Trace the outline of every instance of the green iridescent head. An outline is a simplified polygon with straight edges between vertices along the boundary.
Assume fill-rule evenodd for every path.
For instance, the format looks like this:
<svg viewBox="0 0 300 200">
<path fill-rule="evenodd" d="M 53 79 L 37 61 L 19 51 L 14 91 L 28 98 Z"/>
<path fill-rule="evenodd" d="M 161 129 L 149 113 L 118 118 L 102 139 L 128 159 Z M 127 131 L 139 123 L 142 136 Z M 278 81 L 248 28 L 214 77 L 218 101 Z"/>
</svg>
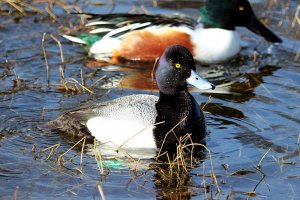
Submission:
<svg viewBox="0 0 300 200">
<path fill-rule="evenodd" d="M 245 27 L 255 33 L 264 37 L 267 41 L 274 42 L 281 42 L 282 40 L 278 37 L 260 22 L 256 17 L 250 4 L 247 0 L 208 0 L 205 4 L 200 10 L 201 22 L 205 28 L 220 28 L 228 30 L 234 30 L 238 26 Z"/>
</svg>

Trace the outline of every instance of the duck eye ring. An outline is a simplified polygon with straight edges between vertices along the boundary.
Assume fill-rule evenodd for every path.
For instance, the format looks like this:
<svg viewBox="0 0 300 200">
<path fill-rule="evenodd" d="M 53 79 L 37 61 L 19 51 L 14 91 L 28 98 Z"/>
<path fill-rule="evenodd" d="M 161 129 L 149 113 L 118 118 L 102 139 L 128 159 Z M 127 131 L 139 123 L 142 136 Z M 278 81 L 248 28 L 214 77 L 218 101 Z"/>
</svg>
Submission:
<svg viewBox="0 0 300 200">
<path fill-rule="evenodd" d="M 181 64 L 177 63 L 176 62 L 175 66 L 178 70 L 181 66 Z"/>
<path fill-rule="evenodd" d="M 244 9 L 244 6 L 240 6 L 237 8 L 241 11 L 244 11 L 245 7 Z"/>
</svg>

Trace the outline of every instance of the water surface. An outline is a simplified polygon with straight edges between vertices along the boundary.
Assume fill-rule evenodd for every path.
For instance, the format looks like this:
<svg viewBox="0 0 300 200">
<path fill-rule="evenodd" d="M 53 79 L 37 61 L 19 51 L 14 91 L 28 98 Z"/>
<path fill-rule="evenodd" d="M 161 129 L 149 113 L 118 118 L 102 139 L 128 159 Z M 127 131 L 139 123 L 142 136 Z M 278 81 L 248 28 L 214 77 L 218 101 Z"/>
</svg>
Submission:
<svg viewBox="0 0 300 200">
<path fill-rule="evenodd" d="M 151 81 L 149 70 L 138 70 L 134 68 L 121 68 L 117 66 L 110 66 L 103 68 L 86 68 L 86 54 L 81 47 L 63 39 L 58 35 L 68 28 L 75 29 L 80 22 L 79 17 L 66 14 L 58 4 L 52 7 L 59 20 L 55 21 L 46 15 L 32 13 L 24 17 L 1 15 L 0 30 L 0 158 L 1 199 L 35 199 L 39 198 L 48 199 L 66 198 L 71 199 L 99 199 L 101 189 L 107 199 L 160 199 L 164 198 L 203 199 L 212 197 L 218 199 L 245 199 L 249 198 L 264 199 L 300 199 L 300 169 L 299 160 L 300 110 L 300 73 L 298 52 L 300 48 L 299 39 L 299 24 L 291 25 L 297 6 L 297 1 L 281 2 L 259 0 L 251 1 L 259 18 L 280 36 L 284 42 L 270 50 L 269 44 L 247 30 L 240 27 L 244 47 L 241 58 L 227 64 L 208 67 L 197 65 L 199 71 L 211 81 L 217 84 L 230 84 L 217 94 L 193 92 L 194 96 L 205 111 L 209 134 L 206 141 L 212 156 L 213 167 L 221 192 L 217 193 L 217 185 L 210 176 L 212 168 L 208 151 L 202 156 L 202 160 L 186 173 L 182 174 L 182 182 L 165 180 L 159 166 L 147 166 L 153 159 L 143 159 L 135 166 L 131 159 L 110 160 L 108 153 L 105 157 L 109 170 L 105 169 L 103 177 L 94 156 L 92 143 L 85 148 L 80 165 L 81 147 L 74 148 L 66 154 L 62 165 L 56 163 L 57 159 L 78 141 L 43 128 L 43 124 L 72 109 L 126 95 L 141 93 L 158 94 Z M 78 3 L 84 12 L 102 13 L 117 12 L 128 12 L 132 9 L 136 12 L 167 13 L 179 12 L 196 18 L 202 2 L 164 1 L 155 6 L 152 1 L 120 1 L 113 6 L 109 4 L 101 5 Z M 60 86 L 60 77 L 59 68 L 64 68 L 64 76 L 69 81 L 68 85 L 74 85 L 74 79 L 80 82 L 82 76 L 88 87 L 102 77 L 91 89 L 97 94 L 92 95 L 88 92 L 66 91 Z M 59 46 L 49 35 L 52 34 L 62 42 L 65 64 L 62 66 Z M 45 59 L 42 47 L 43 32 L 47 32 L 44 43 L 49 69 L 49 86 L 48 83 Z M 260 53 L 258 62 L 253 62 L 254 48 Z M 52 145 L 60 145 L 51 155 Z"/>
</svg>

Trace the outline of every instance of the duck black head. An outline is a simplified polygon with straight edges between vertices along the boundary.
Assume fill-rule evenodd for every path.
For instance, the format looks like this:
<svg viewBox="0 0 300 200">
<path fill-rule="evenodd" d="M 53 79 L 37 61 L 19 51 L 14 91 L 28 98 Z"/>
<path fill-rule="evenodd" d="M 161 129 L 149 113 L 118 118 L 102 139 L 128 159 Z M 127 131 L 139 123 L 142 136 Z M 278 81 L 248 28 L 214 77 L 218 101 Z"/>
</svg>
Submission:
<svg viewBox="0 0 300 200">
<path fill-rule="evenodd" d="M 188 49 L 183 46 L 179 45 L 174 45 L 169 47 L 168 47 L 160 58 L 157 65 L 156 74 L 156 81 L 160 92 L 167 94 L 175 94 L 175 93 L 183 90 L 187 90 L 187 84 L 190 84 L 200 89 L 214 89 L 215 87 L 214 85 L 208 82 L 199 76 L 196 71 L 195 63 L 193 57 L 191 53 Z"/>
</svg>

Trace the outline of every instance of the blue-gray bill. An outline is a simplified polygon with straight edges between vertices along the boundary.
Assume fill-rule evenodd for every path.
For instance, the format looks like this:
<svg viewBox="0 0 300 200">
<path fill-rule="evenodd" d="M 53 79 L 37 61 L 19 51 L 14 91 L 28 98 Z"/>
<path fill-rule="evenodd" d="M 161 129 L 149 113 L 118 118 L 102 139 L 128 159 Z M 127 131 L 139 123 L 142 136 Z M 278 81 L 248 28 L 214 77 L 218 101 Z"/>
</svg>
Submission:
<svg viewBox="0 0 300 200">
<path fill-rule="evenodd" d="M 201 77 L 193 70 L 192 69 L 191 74 L 189 78 L 187 78 L 187 83 L 194 86 L 195 87 L 202 90 L 212 89 L 213 91 L 215 88 L 215 86 L 211 83 L 207 81 Z"/>
</svg>

